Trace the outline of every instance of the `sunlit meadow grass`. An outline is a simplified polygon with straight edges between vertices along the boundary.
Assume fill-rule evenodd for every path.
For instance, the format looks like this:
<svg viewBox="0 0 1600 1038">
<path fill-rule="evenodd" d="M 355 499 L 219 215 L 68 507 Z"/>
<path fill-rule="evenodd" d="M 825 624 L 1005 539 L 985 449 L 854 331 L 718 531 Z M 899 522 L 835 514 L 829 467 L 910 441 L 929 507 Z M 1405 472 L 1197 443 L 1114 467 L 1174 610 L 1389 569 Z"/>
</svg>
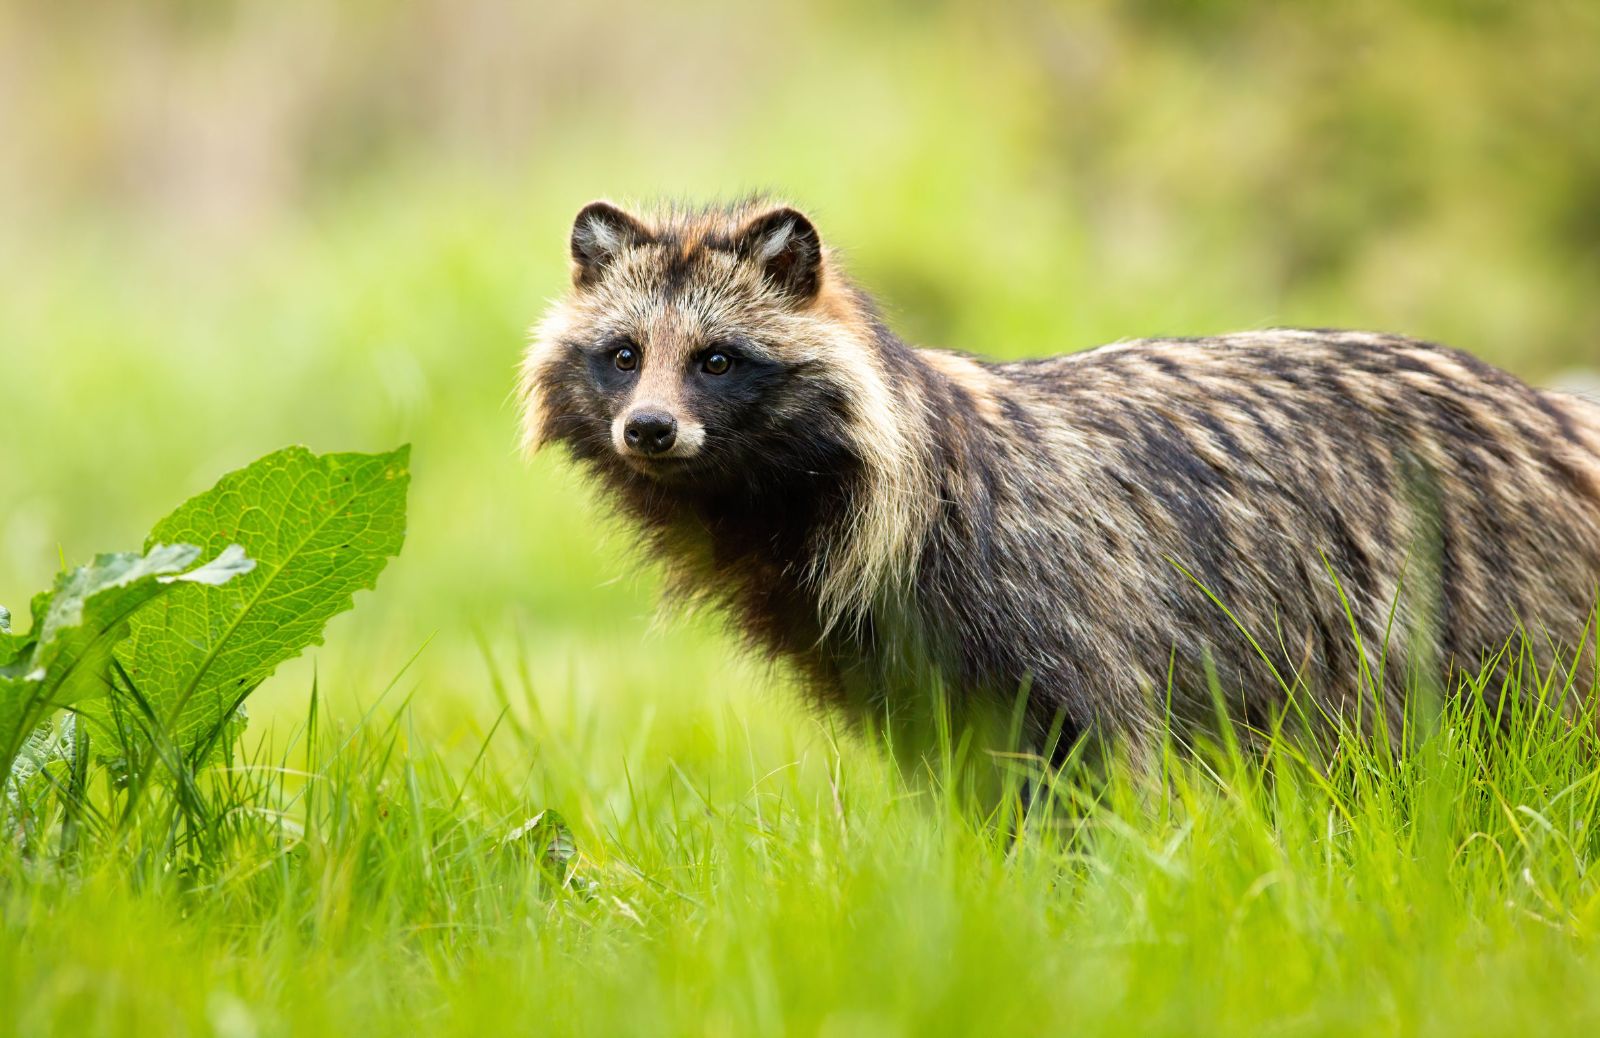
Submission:
<svg viewBox="0 0 1600 1038">
<path fill-rule="evenodd" d="M 1257 754 L 1218 744 L 1166 754 L 1156 774 L 1075 774 L 1008 795 L 998 809 L 965 795 L 959 751 L 947 742 L 909 776 L 888 764 L 882 748 L 845 733 L 706 706 L 667 723 L 597 716 L 594 704 L 537 685 L 523 663 L 489 659 L 485 671 L 505 703 L 475 719 L 482 736 L 444 753 L 416 737 L 404 677 L 357 721 L 327 717 L 313 692 L 305 721 L 228 770 L 202 778 L 197 808 L 159 795 L 119 822 L 117 790 L 99 787 L 77 838 L 64 840 L 57 818 L 38 818 L 27 847 L 0 855 L 0 999 L 7 1029 L 26 1034 L 673 1033 L 1451 1034 L 1591 1033 L 1600 1023 L 1596 812 L 1600 805 L 1600 743 L 1593 723 L 1535 707 L 1485 705 L 1493 684 L 1409 714 L 1399 750 L 1352 738 L 1315 764 L 1287 737 Z M 1592 675 L 1538 674 L 1521 665 L 1505 680 L 1531 702 L 1594 683 Z M 575 858 L 553 823 L 515 836 L 527 819 L 548 808 L 566 817 Z"/>
</svg>

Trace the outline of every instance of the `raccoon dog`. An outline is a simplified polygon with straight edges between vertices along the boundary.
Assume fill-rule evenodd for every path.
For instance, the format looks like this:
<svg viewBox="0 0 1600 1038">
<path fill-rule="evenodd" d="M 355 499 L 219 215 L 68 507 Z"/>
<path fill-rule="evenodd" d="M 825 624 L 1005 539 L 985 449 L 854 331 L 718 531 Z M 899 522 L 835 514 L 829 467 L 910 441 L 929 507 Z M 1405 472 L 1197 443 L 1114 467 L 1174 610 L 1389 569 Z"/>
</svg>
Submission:
<svg viewBox="0 0 1600 1038">
<path fill-rule="evenodd" d="M 1126 341 L 1071 355 L 999 364 L 905 344 L 886 328 L 870 298 L 847 278 L 809 220 L 793 208 L 748 200 L 731 206 L 631 214 L 601 201 L 582 209 L 570 234 L 573 286 L 537 327 L 520 372 L 525 447 L 559 443 L 588 470 L 670 574 L 669 597 L 709 600 L 760 650 L 793 664 L 817 699 L 861 720 L 893 716 L 935 685 L 956 709 L 1021 702 L 1026 739 L 1037 749 L 1057 730 L 1063 746 L 1088 733 L 1147 746 L 1169 723 L 1181 733 L 1214 721 L 1219 691 L 1231 715 L 1260 728 L 1296 700 L 1317 718 L 1366 716 L 1397 732 L 1404 692 L 1420 673 L 1437 683 L 1504 665 L 1507 647 L 1546 668 L 1565 660 L 1585 690 L 1596 684 L 1593 615 L 1600 572 L 1600 404 L 1536 389 L 1462 352 L 1400 337 L 1356 332 L 1275 330 L 1203 338 Z"/>
</svg>

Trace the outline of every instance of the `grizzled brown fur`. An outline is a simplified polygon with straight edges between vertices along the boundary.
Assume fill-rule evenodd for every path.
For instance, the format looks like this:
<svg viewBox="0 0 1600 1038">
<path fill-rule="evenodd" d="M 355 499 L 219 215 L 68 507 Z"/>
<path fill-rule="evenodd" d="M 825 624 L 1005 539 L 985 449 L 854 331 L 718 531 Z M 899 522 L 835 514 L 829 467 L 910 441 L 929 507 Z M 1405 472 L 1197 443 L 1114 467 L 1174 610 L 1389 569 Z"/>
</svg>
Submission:
<svg viewBox="0 0 1600 1038">
<path fill-rule="evenodd" d="M 1026 687 L 1028 731 L 1036 741 L 1060 719 L 1070 736 L 1091 732 L 1149 738 L 1170 713 L 1181 728 L 1213 717 L 1210 675 L 1245 719 L 1264 724 L 1297 685 L 1325 712 L 1349 714 L 1380 685 L 1383 712 L 1395 722 L 1408 673 L 1478 672 L 1520 629 L 1540 665 L 1575 659 L 1593 684 L 1593 613 L 1600 574 L 1600 404 L 1536 389 L 1460 351 L 1389 335 L 1280 329 L 1207 338 L 1128 341 L 1073 355 L 1002 364 L 907 346 L 891 333 L 799 212 L 752 201 L 722 208 L 629 215 L 602 202 L 585 208 L 573 229 L 574 289 L 537 328 L 520 379 L 527 447 L 561 442 L 645 531 L 679 593 L 714 600 L 764 650 L 795 663 L 819 698 L 865 717 L 891 712 L 920 685 L 936 680 L 958 703 L 1008 703 Z"/>
</svg>

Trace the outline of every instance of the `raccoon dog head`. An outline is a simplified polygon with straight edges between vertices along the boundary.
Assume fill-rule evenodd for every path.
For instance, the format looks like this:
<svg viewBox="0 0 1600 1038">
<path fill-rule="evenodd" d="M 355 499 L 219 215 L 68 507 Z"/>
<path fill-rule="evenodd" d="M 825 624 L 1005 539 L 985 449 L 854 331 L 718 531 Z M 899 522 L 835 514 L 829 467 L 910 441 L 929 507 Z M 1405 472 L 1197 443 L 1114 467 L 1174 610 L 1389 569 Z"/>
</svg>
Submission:
<svg viewBox="0 0 1600 1038">
<path fill-rule="evenodd" d="M 575 456 L 623 478 L 640 478 L 671 486 L 753 485 L 770 476 L 819 473 L 858 460 L 861 451 L 851 428 L 862 412 L 863 384 L 876 378 L 849 292 L 833 273 L 813 223 L 793 208 L 745 203 L 726 209 L 636 217 L 604 201 L 582 208 L 570 232 L 573 288 L 538 328 L 521 372 L 525 443 L 532 449 L 548 441 L 562 442 Z"/>
<path fill-rule="evenodd" d="M 631 214 L 603 201 L 580 210 L 570 236 L 573 286 L 537 326 L 521 367 L 519 391 L 527 450 L 555 441 L 623 494 L 622 503 L 656 514 L 676 502 L 724 518 L 816 527 L 807 573 L 819 592 L 823 620 L 830 624 L 908 572 L 934 502 L 925 438 L 917 432 L 926 408 L 906 380 L 905 348 L 879 324 L 867 299 L 841 276 L 811 222 L 796 209 L 751 200 L 723 208 Z"/>
</svg>

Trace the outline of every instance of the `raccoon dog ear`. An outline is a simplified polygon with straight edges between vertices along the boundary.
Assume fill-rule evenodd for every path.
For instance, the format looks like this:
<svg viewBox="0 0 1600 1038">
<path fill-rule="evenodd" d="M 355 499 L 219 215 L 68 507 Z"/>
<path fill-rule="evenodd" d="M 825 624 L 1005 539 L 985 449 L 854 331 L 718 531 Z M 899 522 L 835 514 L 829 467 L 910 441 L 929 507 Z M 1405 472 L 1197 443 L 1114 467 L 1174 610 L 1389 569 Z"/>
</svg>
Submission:
<svg viewBox="0 0 1600 1038">
<path fill-rule="evenodd" d="M 759 266 L 768 282 L 797 302 L 810 302 L 820 290 L 822 277 L 822 247 L 817 231 L 805 216 L 793 208 L 783 207 L 756 217 L 740 231 L 736 243 L 737 254 Z"/>
<path fill-rule="evenodd" d="M 635 218 L 608 202 L 596 201 L 588 204 L 578 213 L 571 232 L 570 249 L 574 265 L 574 281 L 579 285 L 590 285 L 599 279 L 608 265 L 626 248 L 651 241 L 652 237 L 648 229 Z"/>
</svg>

